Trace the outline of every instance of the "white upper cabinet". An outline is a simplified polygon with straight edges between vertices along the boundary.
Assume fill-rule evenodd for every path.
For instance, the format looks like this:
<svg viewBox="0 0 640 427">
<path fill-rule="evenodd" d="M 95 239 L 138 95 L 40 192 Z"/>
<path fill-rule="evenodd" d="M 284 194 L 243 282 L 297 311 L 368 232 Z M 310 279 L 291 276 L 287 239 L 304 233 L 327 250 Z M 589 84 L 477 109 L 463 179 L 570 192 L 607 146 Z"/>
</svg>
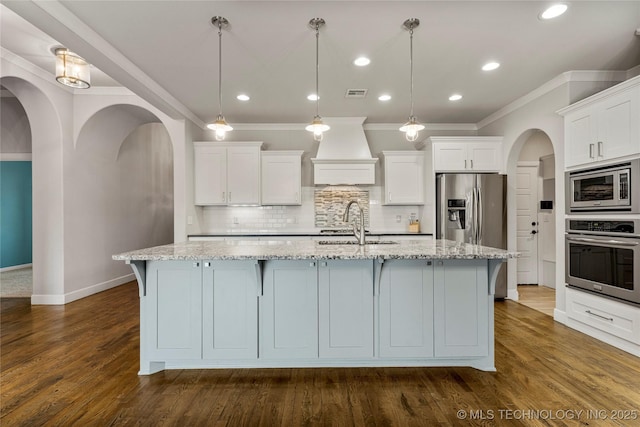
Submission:
<svg viewBox="0 0 640 427">
<path fill-rule="evenodd" d="M 432 137 L 428 138 L 427 143 L 432 143 L 433 161 L 433 168 L 435 172 L 500 172 L 502 169 L 502 137 L 477 137 Z"/>
<path fill-rule="evenodd" d="M 640 154 L 640 78 L 636 77 L 585 99 L 557 112 L 564 116 L 565 126 L 565 167 L 569 168 L 594 162 L 611 160 Z"/>
<path fill-rule="evenodd" d="M 383 151 L 382 153 L 384 160 L 384 205 L 419 205 L 424 204 L 424 153 L 413 151 Z"/>
<path fill-rule="evenodd" d="M 195 174 L 194 184 L 196 205 L 260 205 L 260 148 L 263 142 L 233 142 L 227 143 L 205 142 L 194 142 L 195 160 L 194 164 Z"/>
<path fill-rule="evenodd" d="M 262 205 L 301 205 L 301 158 L 304 151 L 265 151 L 261 153 L 262 173 L 261 183 L 262 191 Z"/>
</svg>

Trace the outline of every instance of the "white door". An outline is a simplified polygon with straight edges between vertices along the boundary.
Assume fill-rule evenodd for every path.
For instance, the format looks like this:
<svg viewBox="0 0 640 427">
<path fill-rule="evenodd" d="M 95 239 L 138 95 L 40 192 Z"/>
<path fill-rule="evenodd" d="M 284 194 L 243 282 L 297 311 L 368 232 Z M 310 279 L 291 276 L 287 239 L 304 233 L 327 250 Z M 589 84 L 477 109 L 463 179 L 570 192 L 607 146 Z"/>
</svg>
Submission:
<svg viewBox="0 0 640 427">
<path fill-rule="evenodd" d="M 538 258 L 538 223 L 537 212 L 538 190 L 538 174 L 539 166 L 524 166 L 519 164 L 517 168 L 516 194 L 517 206 L 517 251 L 522 254 L 517 260 L 517 284 L 538 284 L 538 270 L 537 266 Z"/>
</svg>

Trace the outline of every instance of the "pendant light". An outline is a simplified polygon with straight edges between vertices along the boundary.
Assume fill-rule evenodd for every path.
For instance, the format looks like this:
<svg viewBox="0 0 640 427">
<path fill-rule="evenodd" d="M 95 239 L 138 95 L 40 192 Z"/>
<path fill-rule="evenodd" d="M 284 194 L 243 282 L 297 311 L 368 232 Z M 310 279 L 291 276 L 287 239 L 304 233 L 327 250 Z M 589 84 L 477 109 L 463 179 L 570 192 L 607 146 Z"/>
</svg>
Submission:
<svg viewBox="0 0 640 427">
<path fill-rule="evenodd" d="M 409 31 L 410 35 L 410 96 L 411 108 L 408 122 L 398 129 L 406 134 L 407 141 L 412 142 L 416 141 L 420 130 L 424 130 L 425 126 L 419 123 L 414 115 L 413 88 L 413 32 L 414 28 L 418 27 L 420 23 L 419 19 L 411 18 L 404 21 L 403 26 Z"/>
<path fill-rule="evenodd" d="M 317 141 L 321 141 L 323 137 L 323 132 L 328 131 L 331 127 L 325 124 L 324 124 L 320 115 L 319 114 L 319 95 L 318 86 L 319 62 L 318 44 L 319 36 L 319 28 L 325 24 L 324 18 L 314 18 L 309 21 L 309 27 L 315 30 L 316 40 L 316 114 L 310 124 L 304 128 L 308 131 L 313 132 L 314 140 Z"/>
<path fill-rule="evenodd" d="M 219 109 L 219 113 L 215 121 L 212 123 L 207 124 L 207 128 L 215 131 L 215 136 L 216 140 L 221 141 L 225 139 L 226 132 L 234 130 L 226 121 L 222 113 L 222 96 L 221 92 L 222 70 L 222 28 L 227 27 L 229 23 L 226 18 L 219 16 L 215 16 L 211 18 L 211 23 L 218 28 L 219 47 L 218 51 L 219 55 L 218 93 Z"/>
<path fill-rule="evenodd" d="M 56 48 L 54 52 L 56 57 L 56 80 L 60 83 L 67 86 L 78 89 L 86 89 L 90 87 L 90 66 L 83 58 L 65 48 Z"/>
</svg>

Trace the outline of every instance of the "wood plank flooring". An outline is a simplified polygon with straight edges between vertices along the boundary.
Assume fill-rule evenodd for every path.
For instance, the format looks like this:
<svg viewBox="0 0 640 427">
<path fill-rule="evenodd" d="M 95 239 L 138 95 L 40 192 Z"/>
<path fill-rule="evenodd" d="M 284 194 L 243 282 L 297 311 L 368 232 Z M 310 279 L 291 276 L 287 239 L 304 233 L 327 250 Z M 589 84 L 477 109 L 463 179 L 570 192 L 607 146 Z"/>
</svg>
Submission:
<svg viewBox="0 0 640 427">
<path fill-rule="evenodd" d="M 139 346 L 138 299 L 136 283 L 132 283 L 62 306 L 31 306 L 28 299 L 3 299 L 1 309 L 0 426 L 113 426 L 117 425 L 216 426 L 431 426 L 435 425 L 622 426 L 640 425 L 640 359 L 558 324 L 550 317 L 512 301 L 496 302 L 496 373 L 482 372 L 471 368 L 277 369 L 174 370 L 143 377 L 137 376 Z M 614 416 L 637 419 L 614 420 Z"/>
<path fill-rule="evenodd" d="M 555 308 L 555 289 L 544 286 L 532 285 L 518 285 L 518 303 L 534 309 L 550 316 L 552 316 Z"/>
</svg>

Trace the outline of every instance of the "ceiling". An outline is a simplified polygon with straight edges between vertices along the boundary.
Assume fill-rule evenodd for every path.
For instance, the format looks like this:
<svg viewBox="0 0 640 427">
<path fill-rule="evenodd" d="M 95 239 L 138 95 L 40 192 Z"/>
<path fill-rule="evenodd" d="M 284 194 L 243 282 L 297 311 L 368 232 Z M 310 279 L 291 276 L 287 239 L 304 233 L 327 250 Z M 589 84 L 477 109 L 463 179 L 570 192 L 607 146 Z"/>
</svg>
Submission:
<svg viewBox="0 0 640 427">
<path fill-rule="evenodd" d="M 2 0 L 0 45 L 49 72 L 55 69 L 50 47 L 64 45 L 93 63 L 92 85 L 110 86 L 122 84 L 173 117 L 185 116 L 200 125 L 214 119 L 218 112 L 218 36 L 210 17 L 220 15 L 227 18 L 231 25 L 223 31 L 222 92 L 223 112 L 230 124 L 251 123 L 307 123 L 315 113 L 315 104 L 305 98 L 315 91 L 315 35 L 307 21 L 318 16 L 327 21 L 320 31 L 320 115 L 333 117 L 346 116 L 368 117 L 366 123 L 404 123 L 410 110 L 409 33 L 401 26 L 407 18 L 420 18 L 421 24 L 414 32 L 414 88 L 415 116 L 424 123 L 476 123 L 564 72 L 574 70 L 627 70 L 640 64 L 640 1 L 571 1 L 567 13 L 549 22 L 538 18 L 548 1 L 99 1 L 50 1 Z M 346 89 L 368 89 L 364 99 L 345 99 Z M 361 54 L 372 59 L 368 67 L 356 67 L 352 61 Z M 481 71 L 481 66 L 490 60 L 501 62 L 500 68 L 491 72 Z M 246 103 L 236 99 L 238 93 L 247 93 L 252 99 Z M 455 92 L 464 97 L 454 103 L 447 98 Z M 384 93 L 392 96 L 391 101 L 381 102 L 377 97 Z"/>
</svg>

